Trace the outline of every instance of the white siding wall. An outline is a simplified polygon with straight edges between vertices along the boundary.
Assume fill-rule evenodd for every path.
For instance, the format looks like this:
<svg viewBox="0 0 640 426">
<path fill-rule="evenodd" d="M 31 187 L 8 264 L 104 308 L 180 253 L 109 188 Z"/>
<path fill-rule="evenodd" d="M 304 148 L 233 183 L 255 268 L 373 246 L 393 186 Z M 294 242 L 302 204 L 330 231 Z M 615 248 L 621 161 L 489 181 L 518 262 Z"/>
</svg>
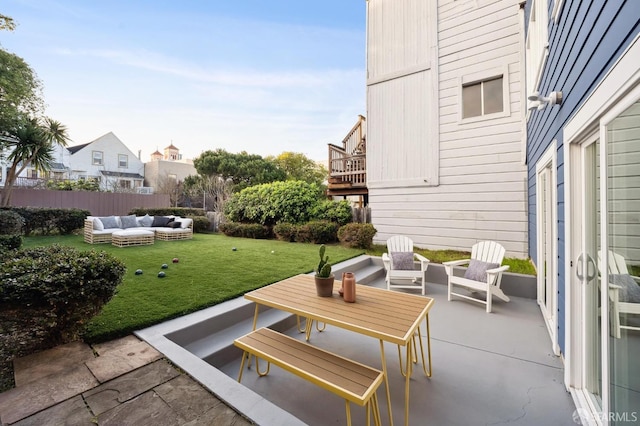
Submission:
<svg viewBox="0 0 640 426">
<path fill-rule="evenodd" d="M 369 198 L 373 223 L 378 231 L 374 241 L 381 244 L 392 234 L 404 234 L 412 237 L 416 245 L 427 248 L 468 250 L 477 240 L 495 239 L 506 247 L 508 256 L 527 257 L 526 166 L 522 161 L 522 133 L 520 102 L 520 57 L 519 0 L 439 1 L 437 10 L 426 10 L 426 4 L 435 3 L 416 0 L 368 0 L 368 134 L 367 149 Z M 503 74 L 505 81 L 505 112 L 488 118 L 461 120 L 461 87 L 463 83 L 495 75 Z M 430 52 L 430 56 L 423 57 L 424 70 L 416 72 L 416 66 L 407 62 L 407 57 L 415 57 L 414 52 Z M 403 36 L 409 52 L 402 53 L 404 45 L 398 28 L 404 28 Z M 395 79 L 386 81 L 380 76 L 398 74 Z M 413 21 L 417 15 L 423 20 L 416 25 Z M 420 15 L 413 12 L 416 8 L 423 11 Z M 402 67 L 413 72 L 401 73 Z M 438 33 L 430 35 L 428 28 Z"/>
</svg>

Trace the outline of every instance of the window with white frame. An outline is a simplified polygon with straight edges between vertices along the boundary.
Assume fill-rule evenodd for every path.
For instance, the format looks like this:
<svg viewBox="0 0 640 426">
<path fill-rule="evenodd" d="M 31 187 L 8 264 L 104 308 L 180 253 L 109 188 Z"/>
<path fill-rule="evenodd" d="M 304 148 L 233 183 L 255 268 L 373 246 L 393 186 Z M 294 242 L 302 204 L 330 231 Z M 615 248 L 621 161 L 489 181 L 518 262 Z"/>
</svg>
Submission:
<svg viewBox="0 0 640 426">
<path fill-rule="evenodd" d="M 527 31 L 525 54 L 526 56 L 526 85 L 527 95 L 536 91 L 548 53 L 548 26 L 549 22 L 548 11 L 548 0 L 534 0 L 531 7 Z"/>
<path fill-rule="evenodd" d="M 101 151 L 92 151 L 92 164 L 95 165 L 99 165 L 99 166 L 103 165 L 103 152 Z"/>
<path fill-rule="evenodd" d="M 32 169 L 31 168 L 29 177 L 34 179 L 38 178 L 38 173 L 37 169 Z"/>
<path fill-rule="evenodd" d="M 123 168 L 128 168 L 128 156 L 123 154 L 119 154 L 118 157 L 118 167 Z"/>
<path fill-rule="evenodd" d="M 462 119 L 482 116 L 492 114 L 504 112 L 504 103 L 503 76 L 498 76 L 484 80 L 463 84 L 462 89 Z"/>
</svg>

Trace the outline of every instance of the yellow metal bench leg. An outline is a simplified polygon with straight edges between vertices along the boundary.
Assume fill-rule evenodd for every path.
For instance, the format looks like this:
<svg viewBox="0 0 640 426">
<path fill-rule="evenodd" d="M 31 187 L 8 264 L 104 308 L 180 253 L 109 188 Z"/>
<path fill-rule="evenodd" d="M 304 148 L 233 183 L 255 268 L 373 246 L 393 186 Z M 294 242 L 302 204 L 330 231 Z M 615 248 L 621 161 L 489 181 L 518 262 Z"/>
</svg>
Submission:
<svg viewBox="0 0 640 426">
<path fill-rule="evenodd" d="M 352 422 L 351 421 L 351 416 L 350 405 L 349 401 L 345 399 L 346 407 L 347 425 L 350 426 L 351 426 Z"/>
<path fill-rule="evenodd" d="M 378 394 L 374 393 L 371 401 L 373 405 L 372 406 L 373 415 L 374 419 L 374 424 L 377 426 L 381 426 L 381 420 L 379 407 L 377 395 Z"/>
<path fill-rule="evenodd" d="M 247 358 L 247 351 L 243 352 L 241 364 L 238 378 L 238 382 L 240 383 L 242 378 L 245 361 Z"/>
<path fill-rule="evenodd" d="M 259 358 L 257 357 L 255 357 L 256 367 L 256 371 L 258 375 L 258 376 L 262 377 L 267 376 L 270 370 L 270 362 L 267 362 L 267 366 L 266 371 L 262 372 L 260 371 L 259 364 Z"/>
</svg>

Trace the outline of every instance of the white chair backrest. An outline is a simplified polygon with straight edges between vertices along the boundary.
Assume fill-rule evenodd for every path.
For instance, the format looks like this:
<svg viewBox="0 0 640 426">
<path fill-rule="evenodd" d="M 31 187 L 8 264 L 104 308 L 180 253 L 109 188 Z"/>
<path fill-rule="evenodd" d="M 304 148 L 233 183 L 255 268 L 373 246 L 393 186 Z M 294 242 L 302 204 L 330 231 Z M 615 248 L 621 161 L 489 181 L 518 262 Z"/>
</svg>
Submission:
<svg viewBox="0 0 640 426">
<path fill-rule="evenodd" d="M 387 241 L 387 245 L 388 253 L 395 252 L 413 252 L 413 243 L 411 239 L 405 236 L 391 236 Z"/>
<path fill-rule="evenodd" d="M 491 241 L 483 241 L 477 243 L 472 247 L 472 251 L 471 258 L 477 260 L 488 263 L 497 263 L 501 265 L 504 257 L 505 251 L 504 247 L 498 243 Z"/>
<path fill-rule="evenodd" d="M 625 259 L 623 256 L 609 250 L 608 253 L 608 265 L 609 273 L 615 275 L 629 275 L 629 274 Z M 600 268 L 601 262 L 601 251 L 598 251 L 598 268 Z"/>
</svg>

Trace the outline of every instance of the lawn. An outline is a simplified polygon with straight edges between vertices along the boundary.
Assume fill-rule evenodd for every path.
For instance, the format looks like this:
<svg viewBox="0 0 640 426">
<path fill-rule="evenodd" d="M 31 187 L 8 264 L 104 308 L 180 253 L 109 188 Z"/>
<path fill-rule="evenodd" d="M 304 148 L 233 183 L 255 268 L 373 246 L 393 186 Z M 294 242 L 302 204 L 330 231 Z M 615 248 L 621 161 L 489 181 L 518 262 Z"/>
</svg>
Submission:
<svg viewBox="0 0 640 426">
<path fill-rule="evenodd" d="M 246 292 L 300 273 L 311 272 L 318 262 L 318 245 L 282 242 L 273 240 L 260 240 L 232 238 L 217 234 L 195 234 L 193 240 L 173 241 L 156 241 L 154 245 L 120 248 L 107 244 L 93 245 L 85 244 L 81 236 L 26 237 L 23 244 L 24 248 L 56 243 L 84 250 L 98 250 L 109 253 L 122 260 L 127 266 L 127 271 L 116 295 L 88 325 L 85 340 L 89 342 L 99 342 L 126 335 L 135 330 L 150 326 L 240 296 Z M 332 264 L 363 254 L 363 250 L 350 249 L 337 245 L 329 245 L 326 250 Z M 165 271 L 165 279 L 156 277 L 159 271 Z M 141 275 L 134 275 L 137 269 L 144 271 Z M 161 269 L 161 264 L 167 264 L 168 269 Z M 178 259 L 179 263 L 171 263 L 174 258 Z"/>
<path fill-rule="evenodd" d="M 133 331 L 202 309 L 239 296 L 246 292 L 300 273 L 311 272 L 318 262 L 318 245 L 226 237 L 220 234 L 195 234 L 193 240 L 173 241 L 156 241 L 154 245 L 120 248 L 107 244 L 93 245 L 85 244 L 81 236 L 26 237 L 23 244 L 24 248 L 58 243 L 84 250 L 99 250 L 113 255 L 125 262 L 127 271 L 116 295 L 87 326 L 85 340 L 89 342 L 99 342 L 127 335 Z M 415 250 L 436 263 L 468 257 L 470 253 L 451 251 Z M 327 251 L 332 264 L 363 254 L 363 250 L 350 249 L 337 245 L 328 245 Z M 506 259 L 504 263 L 511 265 L 510 272 L 535 274 L 529 260 Z M 386 246 L 376 245 L 366 253 L 379 256 L 386 250 Z M 165 271 L 166 278 L 157 278 L 160 271 Z M 144 271 L 141 275 L 134 274 L 137 269 Z M 166 264 L 169 268 L 161 269 L 161 264 Z M 179 263 L 171 262 L 176 257 Z"/>
</svg>

